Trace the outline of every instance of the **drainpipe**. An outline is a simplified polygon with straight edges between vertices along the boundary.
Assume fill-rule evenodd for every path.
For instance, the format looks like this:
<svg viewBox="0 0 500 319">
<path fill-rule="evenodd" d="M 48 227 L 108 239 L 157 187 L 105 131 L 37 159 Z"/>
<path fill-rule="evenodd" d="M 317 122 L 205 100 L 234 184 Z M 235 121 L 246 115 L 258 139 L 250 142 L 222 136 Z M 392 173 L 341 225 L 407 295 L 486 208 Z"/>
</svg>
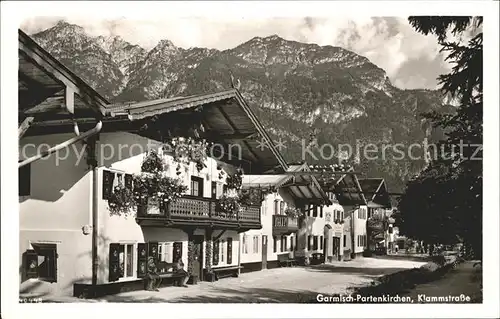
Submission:
<svg viewBox="0 0 500 319">
<path fill-rule="evenodd" d="M 102 127 L 102 121 L 99 121 L 94 128 L 82 134 L 72 138 L 51 148 L 25 160 L 19 163 L 19 168 L 41 159 L 47 157 L 52 154 L 59 151 L 95 134 L 99 133 Z M 77 130 L 77 126 L 75 126 L 75 133 L 79 133 Z"/>
<path fill-rule="evenodd" d="M 98 270 L 99 261 L 98 256 L 98 226 L 99 197 L 98 184 L 99 186 L 98 176 L 98 161 L 94 160 L 92 164 L 92 223 L 92 287 L 97 286 Z M 98 158 L 97 157 L 97 149 L 96 145 L 97 143 L 97 139 L 92 140 L 93 146 L 93 153 L 94 159 Z"/>
</svg>

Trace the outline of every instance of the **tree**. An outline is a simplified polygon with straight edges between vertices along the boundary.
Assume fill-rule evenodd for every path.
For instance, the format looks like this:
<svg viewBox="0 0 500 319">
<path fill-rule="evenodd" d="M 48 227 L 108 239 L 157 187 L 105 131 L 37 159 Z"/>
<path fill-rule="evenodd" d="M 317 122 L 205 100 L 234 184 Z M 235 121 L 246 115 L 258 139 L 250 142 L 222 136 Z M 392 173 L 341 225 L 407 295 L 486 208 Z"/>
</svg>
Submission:
<svg viewBox="0 0 500 319">
<path fill-rule="evenodd" d="M 408 236 L 431 243 L 451 244 L 462 241 L 471 249 L 475 257 L 482 258 L 482 150 L 483 130 L 482 126 L 483 104 L 483 84 L 482 25 L 482 17 L 410 17 L 409 22 L 418 31 L 426 35 L 434 33 L 442 47 L 441 51 L 447 54 L 446 58 L 453 66 L 450 73 L 438 77 L 442 92 L 455 98 L 459 104 L 452 113 L 443 114 L 436 112 L 424 114 L 425 117 L 431 120 L 434 126 L 442 128 L 446 133 L 446 138 L 438 143 L 438 152 L 434 153 L 428 166 L 417 176 L 408 182 L 405 192 L 398 204 L 399 214 L 398 223 L 402 232 Z M 472 38 L 464 44 L 459 41 L 448 41 L 450 33 L 455 36 L 461 36 L 472 34 Z"/>
</svg>

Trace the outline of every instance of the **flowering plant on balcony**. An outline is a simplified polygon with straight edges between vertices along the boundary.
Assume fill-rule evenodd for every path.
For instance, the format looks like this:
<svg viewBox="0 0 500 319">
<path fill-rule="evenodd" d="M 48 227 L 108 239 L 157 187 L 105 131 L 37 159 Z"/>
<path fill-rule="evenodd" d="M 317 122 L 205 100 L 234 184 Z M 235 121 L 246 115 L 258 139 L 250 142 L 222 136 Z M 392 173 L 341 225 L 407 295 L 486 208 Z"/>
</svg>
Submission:
<svg viewBox="0 0 500 319">
<path fill-rule="evenodd" d="M 182 137 L 174 137 L 167 142 L 164 146 L 164 150 L 172 154 L 174 161 L 181 164 L 189 165 L 190 162 L 194 162 L 198 171 L 202 170 L 206 167 L 205 163 L 207 159 L 207 152 L 209 145 L 207 141 L 203 139 L 199 140 L 189 137 L 188 138 Z M 181 167 L 178 164 L 177 169 L 178 175 L 179 175 Z"/>
<path fill-rule="evenodd" d="M 297 218 L 301 216 L 302 215 L 302 211 L 298 208 L 292 206 L 288 206 L 285 210 L 285 215 L 292 218 Z"/>
<path fill-rule="evenodd" d="M 136 203 L 145 203 L 146 200 L 158 201 L 160 203 L 165 203 L 173 201 L 182 196 L 187 190 L 187 186 L 183 185 L 181 180 L 179 179 L 166 176 L 162 173 L 156 174 L 146 173 L 144 172 L 134 177 L 134 184 L 133 193 Z"/>
<path fill-rule="evenodd" d="M 242 186 L 243 174 L 243 170 L 241 169 L 237 169 L 235 173 L 233 174 L 228 175 L 226 179 L 226 184 L 228 189 L 233 189 L 239 192 Z"/>
<path fill-rule="evenodd" d="M 127 188 L 120 182 L 114 189 L 108 200 L 108 204 L 111 214 L 120 215 L 127 215 L 133 212 L 138 205 L 147 205 L 149 199 L 159 203 L 159 205 L 174 201 L 183 195 L 187 190 L 187 186 L 183 184 L 180 179 L 170 177 L 165 175 L 163 168 L 163 162 L 160 156 L 154 151 L 147 152 L 147 154 L 141 166 L 141 174 L 133 175 L 131 185 Z"/>
<path fill-rule="evenodd" d="M 238 193 L 234 189 L 230 189 L 220 197 L 216 204 L 216 210 L 218 214 L 225 217 L 229 217 L 238 213 L 241 209 L 240 199 Z"/>
</svg>

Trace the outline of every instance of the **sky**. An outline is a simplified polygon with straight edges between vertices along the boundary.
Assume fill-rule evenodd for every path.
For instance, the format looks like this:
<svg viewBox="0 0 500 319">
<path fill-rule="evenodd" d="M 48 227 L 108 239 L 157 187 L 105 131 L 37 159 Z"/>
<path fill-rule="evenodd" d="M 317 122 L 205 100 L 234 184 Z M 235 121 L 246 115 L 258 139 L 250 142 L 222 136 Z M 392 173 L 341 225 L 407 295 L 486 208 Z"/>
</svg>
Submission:
<svg viewBox="0 0 500 319">
<path fill-rule="evenodd" d="M 321 45 L 339 46 L 366 57 L 376 65 L 384 69 L 394 85 L 401 88 L 410 89 L 421 88 L 436 89 L 438 84 L 436 79 L 440 74 L 447 73 L 451 66 L 439 51 L 441 47 L 433 35 L 426 36 L 416 32 L 409 24 L 406 17 L 328 17 L 252 18 L 220 18 L 214 19 L 200 17 L 157 19 L 146 19 L 118 18 L 109 19 L 79 15 L 81 16 L 49 17 L 37 17 L 26 19 L 21 23 L 21 29 L 30 34 L 49 28 L 61 20 L 82 26 L 89 35 L 118 35 L 132 44 L 138 44 L 147 49 L 154 47 L 161 39 L 168 39 L 177 46 L 185 48 L 192 47 L 204 47 L 222 50 L 234 47 L 256 36 L 264 37 L 275 34 L 285 39 Z"/>
</svg>

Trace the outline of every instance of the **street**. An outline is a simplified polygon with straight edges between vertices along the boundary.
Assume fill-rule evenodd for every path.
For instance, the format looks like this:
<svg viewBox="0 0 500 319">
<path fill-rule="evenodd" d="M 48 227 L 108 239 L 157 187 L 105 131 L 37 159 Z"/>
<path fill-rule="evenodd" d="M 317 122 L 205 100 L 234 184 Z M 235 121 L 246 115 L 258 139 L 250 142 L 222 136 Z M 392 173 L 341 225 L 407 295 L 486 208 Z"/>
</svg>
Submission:
<svg viewBox="0 0 500 319">
<path fill-rule="evenodd" d="M 202 282 L 195 286 L 184 287 L 169 287 L 161 288 L 159 292 L 143 291 L 128 292 L 101 298 L 100 301 L 115 302 L 170 302 L 193 303 L 251 303 L 282 302 L 295 303 L 309 301 L 315 298 L 319 293 L 328 294 L 343 293 L 350 287 L 367 284 L 379 276 L 407 269 L 422 266 L 424 262 L 401 260 L 395 260 L 368 258 L 361 258 L 346 262 L 339 262 L 309 267 L 280 268 L 241 274 L 239 278 L 226 278 L 214 283 Z"/>
</svg>

